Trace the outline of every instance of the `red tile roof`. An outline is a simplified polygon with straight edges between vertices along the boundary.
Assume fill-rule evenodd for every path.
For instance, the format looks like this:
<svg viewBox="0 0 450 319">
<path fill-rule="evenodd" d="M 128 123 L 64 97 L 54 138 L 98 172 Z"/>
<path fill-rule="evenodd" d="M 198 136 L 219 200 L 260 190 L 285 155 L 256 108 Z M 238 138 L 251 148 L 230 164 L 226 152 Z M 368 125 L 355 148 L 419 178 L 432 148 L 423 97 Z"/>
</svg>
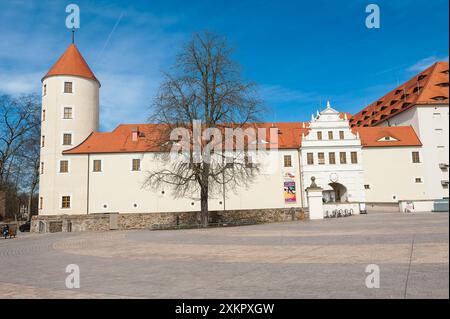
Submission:
<svg viewBox="0 0 450 319">
<path fill-rule="evenodd" d="M 385 147 L 422 146 L 421 142 L 414 130 L 411 126 L 398 126 L 396 127 L 358 127 L 353 129 L 354 133 L 358 132 L 359 133 L 363 148 L 364 147 Z M 383 139 L 386 137 L 394 138 L 389 141 Z"/>
<path fill-rule="evenodd" d="M 417 105 L 444 104 L 449 104 L 449 73 L 448 75 L 449 66 L 449 62 L 437 62 L 426 70 L 415 76 L 408 81 L 387 94 L 375 102 L 366 107 L 352 118 L 350 122 L 352 127 L 361 126 L 375 126 L 402 112 Z"/>
<path fill-rule="evenodd" d="M 43 80 L 51 76 L 64 75 L 73 76 L 77 76 L 89 79 L 94 80 L 100 83 L 79 51 L 75 44 L 71 44 L 64 53 L 52 67 L 48 73 L 44 76 Z"/>
<path fill-rule="evenodd" d="M 64 154 L 110 153 L 149 152 L 156 152 L 161 151 L 160 145 L 153 142 L 158 140 L 158 136 L 161 136 L 161 125 L 151 124 L 128 124 L 126 125 L 119 125 L 114 131 L 103 133 L 95 132 L 90 135 L 84 142 L 72 149 L 65 151 Z M 270 128 L 278 128 L 279 132 L 278 139 L 279 149 L 291 149 L 298 148 L 301 144 L 301 136 L 308 133 L 308 128 L 306 128 L 299 122 L 293 123 L 266 123 L 250 124 L 258 128 L 266 128 L 266 140 L 270 142 Z M 132 139 L 132 133 L 137 127 L 142 136 L 135 142 Z M 308 125 L 308 122 L 303 125 Z"/>
<path fill-rule="evenodd" d="M 119 125 L 114 131 L 103 133 L 95 132 L 90 135 L 84 142 L 72 149 L 65 151 L 64 154 L 112 153 L 127 153 L 156 152 L 161 151 L 161 148 L 151 141 L 158 140 L 159 133 L 161 129 L 161 125 L 149 124 L 132 125 Z M 411 127 L 371 127 L 369 128 L 355 128 L 354 132 L 359 131 L 361 138 L 363 147 L 396 146 L 420 146 L 421 143 L 414 131 Z M 258 128 L 266 128 L 266 140 L 270 142 L 270 128 L 275 127 L 279 129 L 278 138 L 279 149 L 297 149 L 301 147 L 302 143 L 302 135 L 309 135 L 308 123 L 295 122 L 291 123 L 265 123 L 251 124 Z M 386 136 L 390 136 L 399 141 L 385 142 L 378 142 L 378 140 Z M 137 128 L 142 135 L 135 141 L 132 140 L 132 132 Z"/>
</svg>

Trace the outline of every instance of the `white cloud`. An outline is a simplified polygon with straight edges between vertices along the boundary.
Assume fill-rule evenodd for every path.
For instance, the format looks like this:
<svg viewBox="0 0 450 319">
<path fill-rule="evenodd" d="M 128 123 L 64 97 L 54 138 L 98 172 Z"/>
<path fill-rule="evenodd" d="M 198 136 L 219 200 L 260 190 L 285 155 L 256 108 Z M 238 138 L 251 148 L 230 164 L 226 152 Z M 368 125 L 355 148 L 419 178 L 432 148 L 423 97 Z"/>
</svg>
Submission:
<svg viewBox="0 0 450 319">
<path fill-rule="evenodd" d="M 271 103 L 275 103 L 306 102 L 319 102 L 320 97 L 317 93 L 307 92 L 300 91 L 287 88 L 280 85 L 262 85 L 260 88 L 260 94 L 262 99 L 266 102 Z"/>
<path fill-rule="evenodd" d="M 408 68 L 407 69 L 408 72 L 412 72 L 416 73 L 424 71 L 426 69 L 435 63 L 439 61 L 447 61 L 449 60 L 449 56 L 443 57 L 432 56 L 421 59 L 413 65 Z"/>
<path fill-rule="evenodd" d="M 39 80 L 42 75 L 41 73 L 15 74 L 7 73 L 0 69 L 0 94 L 4 94 L 15 95 L 39 92 L 40 88 L 40 82 Z"/>
</svg>

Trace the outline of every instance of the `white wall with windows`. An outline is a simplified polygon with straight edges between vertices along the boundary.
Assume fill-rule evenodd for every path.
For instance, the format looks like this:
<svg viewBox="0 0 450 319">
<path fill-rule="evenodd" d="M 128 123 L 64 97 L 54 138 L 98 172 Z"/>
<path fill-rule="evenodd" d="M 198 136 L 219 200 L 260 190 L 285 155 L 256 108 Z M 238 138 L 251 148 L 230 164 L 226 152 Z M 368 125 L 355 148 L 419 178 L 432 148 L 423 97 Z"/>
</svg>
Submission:
<svg viewBox="0 0 450 319">
<path fill-rule="evenodd" d="M 448 169 L 449 161 L 449 108 L 448 104 L 442 105 L 419 105 L 397 115 L 382 123 L 383 126 L 404 126 L 411 125 L 419 137 L 423 145 L 422 149 L 424 169 L 424 183 L 426 186 L 426 195 L 428 199 L 440 199 L 449 197 L 448 183 L 449 179 L 449 173 Z"/>
<path fill-rule="evenodd" d="M 425 166 L 422 160 L 422 149 L 419 147 L 373 147 L 373 148 L 363 148 L 364 174 L 365 196 L 367 203 L 395 203 L 406 200 L 423 200 L 427 198 L 426 194 L 427 192 L 426 185 Z M 419 154 L 419 162 L 414 160 L 414 153 Z"/>
</svg>

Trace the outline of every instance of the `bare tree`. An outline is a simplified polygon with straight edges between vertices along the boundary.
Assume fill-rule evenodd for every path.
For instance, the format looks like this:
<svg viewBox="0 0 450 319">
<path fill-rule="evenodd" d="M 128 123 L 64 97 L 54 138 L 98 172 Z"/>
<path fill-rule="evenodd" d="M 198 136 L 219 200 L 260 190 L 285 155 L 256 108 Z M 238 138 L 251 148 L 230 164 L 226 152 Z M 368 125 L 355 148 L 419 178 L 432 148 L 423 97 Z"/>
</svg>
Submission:
<svg viewBox="0 0 450 319">
<path fill-rule="evenodd" d="M 24 95 L 15 98 L 8 96 L 0 96 L 0 191 L 6 192 L 7 196 L 7 203 L 10 213 L 14 215 L 18 214 L 17 200 L 19 192 L 26 193 L 31 190 L 30 197 L 32 198 L 37 187 L 39 175 L 33 176 L 36 170 L 39 171 L 40 118 L 40 107 L 39 98 L 35 95 Z"/>
<path fill-rule="evenodd" d="M 201 223 L 205 228 L 208 224 L 208 200 L 212 195 L 225 191 L 225 188 L 234 189 L 239 185 L 246 185 L 252 181 L 258 167 L 249 163 L 247 149 L 239 149 L 241 156 L 234 152 L 233 158 L 227 155 L 224 145 L 226 141 L 223 132 L 228 128 L 238 129 L 247 127 L 258 120 L 262 111 L 261 104 L 257 96 L 256 87 L 253 83 L 246 83 L 241 77 L 239 65 L 231 59 L 232 52 L 223 37 L 207 32 L 193 36 L 177 57 L 173 70 L 165 75 L 165 79 L 154 102 L 150 122 L 154 124 L 148 136 L 149 148 L 158 151 L 154 154 L 165 163 L 162 167 L 149 172 L 146 184 L 157 190 L 166 185 L 172 187 L 175 196 L 201 199 Z M 183 142 L 183 149 L 175 152 L 185 160 L 174 160 L 173 155 L 179 144 Z M 202 133 L 197 137 L 195 132 L 198 121 Z M 200 146 L 203 151 L 199 152 L 197 146 Z"/>
</svg>

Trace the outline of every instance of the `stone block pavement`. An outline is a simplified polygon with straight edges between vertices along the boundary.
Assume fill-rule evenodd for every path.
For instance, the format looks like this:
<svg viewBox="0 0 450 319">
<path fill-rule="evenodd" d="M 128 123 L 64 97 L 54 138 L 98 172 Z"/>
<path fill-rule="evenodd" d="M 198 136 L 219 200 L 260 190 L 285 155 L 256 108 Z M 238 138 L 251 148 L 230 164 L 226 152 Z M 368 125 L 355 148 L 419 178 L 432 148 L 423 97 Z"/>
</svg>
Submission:
<svg viewBox="0 0 450 319">
<path fill-rule="evenodd" d="M 320 221 L 291 222 L 219 229 L 168 231 L 129 231 L 89 233 L 23 234 L 16 240 L 0 240 L 0 298 L 258 298 L 449 298 L 449 215 L 430 213 L 405 214 L 395 213 L 373 213 L 366 215 Z M 69 263 L 80 266 L 81 288 L 69 290 L 65 287 L 66 267 Z M 380 289 L 368 289 L 365 284 L 366 268 L 370 263 L 380 266 Z"/>
</svg>

